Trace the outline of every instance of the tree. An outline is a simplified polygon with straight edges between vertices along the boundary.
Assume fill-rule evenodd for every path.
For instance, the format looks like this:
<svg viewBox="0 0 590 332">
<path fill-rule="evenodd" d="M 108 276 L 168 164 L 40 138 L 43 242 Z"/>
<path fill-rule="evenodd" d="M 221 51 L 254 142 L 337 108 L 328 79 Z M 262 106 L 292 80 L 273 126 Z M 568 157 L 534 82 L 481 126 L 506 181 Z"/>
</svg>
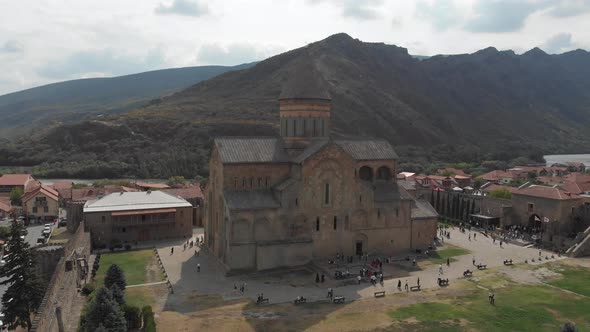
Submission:
<svg viewBox="0 0 590 332">
<path fill-rule="evenodd" d="M 435 191 L 431 190 L 430 200 L 430 204 L 434 207 L 435 206 L 434 199 L 434 192 Z"/>
<path fill-rule="evenodd" d="M 16 220 L 13 220 L 10 230 L 10 236 L 7 245 L 10 249 L 10 253 L 5 260 L 6 262 L 4 266 L 0 267 L 0 278 L 4 279 L 0 284 L 5 285 L 9 285 L 2 298 L 3 312 L 5 316 L 4 323 L 7 324 L 9 329 L 14 329 L 19 326 L 25 328 L 30 329 L 32 325 L 31 315 L 40 305 L 44 295 L 44 287 L 36 269 L 34 255 L 29 246 L 30 245 L 21 238 L 25 226 Z"/>
<path fill-rule="evenodd" d="M 110 289 L 113 300 L 114 300 L 121 306 L 125 304 L 123 289 L 122 291 L 116 283 L 114 284 L 112 284 Z"/>
<path fill-rule="evenodd" d="M 103 286 L 96 291 L 95 299 L 90 303 L 86 314 L 83 318 L 81 326 L 81 331 L 86 332 L 93 332 L 102 325 L 109 332 L 127 332 L 127 326 L 124 314 L 119 305 L 112 297 L 112 295 L 110 291 Z"/>
<path fill-rule="evenodd" d="M 512 195 L 512 193 L 508 190 L 504 188 L 498 188 L 500 189 L 493 190 L 490 194 L 490 196 L 494 198 L 505 199 L 511 199 Z"/>
<path fill-rule="evenodd" d="M 185 178 L 182 176 L 173 176 L 167 179 L 167 185 L 172 186 L 179 184 L 183 185 L 187 182 Z"/>
<path fill-rule="evenodd" d="M 485 180 L 483 178 L 479 177 L 475 179 L 474 184 L 474 188 L 477 189 L 481 188 L 482 185 L 485 184 Z"/>
<path fill-rule="evenodd" d="M 566 322 L 560 329 L 561 332 L 577 332 L 578 330 L 578 329 L 574 323 L 570 322 Z"/>
<path fill-rule="evenodd" d="M 15 187 L 14 187 L 10 193 L 10 200 L 13 205 L 18 205 L 20 206 L 22 202 L 21 201 L 23 195 L 23 191 L 21 188 Z"/>
<path fill-rule="evenodd" d="M 442 207 L 441 208 L 440 195 L 440 190 L 437 190 L 436 201 L 436 209 L 438 213 L 441 213 Z"/>
<path fill-rule="evenodd" d="M 121 291 L 124 291 L 126 286 L 126 282 L 124 274 L 121 268 L 117 264 L 112 264 L 108 269 L 105 276 L 104 282 L 104 286 L 110 290 L 115 283 Z"/>
</svg>

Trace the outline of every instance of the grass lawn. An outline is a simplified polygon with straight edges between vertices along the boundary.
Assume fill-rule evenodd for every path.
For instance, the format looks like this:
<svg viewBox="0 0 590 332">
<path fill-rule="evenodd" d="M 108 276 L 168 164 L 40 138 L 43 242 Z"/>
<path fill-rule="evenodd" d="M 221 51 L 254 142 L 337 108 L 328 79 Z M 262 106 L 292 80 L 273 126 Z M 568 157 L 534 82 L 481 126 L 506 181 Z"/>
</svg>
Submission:
<svg viewBox="0 0 590 332">
<path fill-rule="evenodd" d="M 487 297 L 487 291 L 476 288 L 470 296 L 459 298 L 448 303 L 423 303 L 401 308 L 390 312 L 391 317 L 398 321 L 400 330 L 425 331 L 469 331 L 473 330 L 482 331 L 559 331 L 559 327 L 567 321 L 573 321 L 582 328 L 590 326 L 590 299 L 574 296 L 546 286 L 513 286 L 495 291 L 496 305 L 489 305 Z"/>
<path fill-rule="evenodd" d="M 556 272 L 560 273 L 562 276 L 549 281 L 548 284 L 575 292 L 590 297 L 590 270 L 583 267 L 577 266 L 563 265 L 561 264 L 551 268 Z"/>
<path fill-rule="evenodd" d="M 103 254 L 101 256 L 100 265 L 95 278 L 97 285 L 103 285 L 105 273 L 112 264 L 117 264 L 124 272 L 127 284 L 128 285 L 134 285 L 165 280 L 157 265 L 155 255 L 152 249 L 147 249 L 145 250 L 131 251 Z"/>
<path fill-rule="evenodd" d="M 448 244 L 441 250 L 432 251 L 430 255 L 430 261 L 435 264 L 445 264 L 447 259 L 449 257 L 451 262 L 456 261 L 452 257 L 465 255 L 470 253 L 470 251 L 466 249 Z"/>
</svg>

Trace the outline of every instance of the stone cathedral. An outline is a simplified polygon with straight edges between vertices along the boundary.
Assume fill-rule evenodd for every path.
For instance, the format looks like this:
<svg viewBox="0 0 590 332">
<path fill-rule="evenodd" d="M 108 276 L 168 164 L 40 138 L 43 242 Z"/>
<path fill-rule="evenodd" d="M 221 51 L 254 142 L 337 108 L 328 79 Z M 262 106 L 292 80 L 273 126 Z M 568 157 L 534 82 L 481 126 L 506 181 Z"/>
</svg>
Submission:
<svg viewBox="0 0 590 332">
<path fill-rule="evenodd" d="M 338 139 L 330 137 L 331 99 L 323 83 L 310 71 L 302 71 L 286 83 L 279 97 L 280 137 L 215 137 L 209 162 L 210 176 L 206 188 L 205 219 L 205 239 L 207 247 L 229 271 L 251 271 L 308 264 L 312 259 L 336 255 L 380 254 L 389 255 L 429 246 L 436 235 L 437 213 L 428 202 L 412 198 L 396 181 L 396 164 L 398 157 L 388 141 L 370 138 Z"/>
</svg>

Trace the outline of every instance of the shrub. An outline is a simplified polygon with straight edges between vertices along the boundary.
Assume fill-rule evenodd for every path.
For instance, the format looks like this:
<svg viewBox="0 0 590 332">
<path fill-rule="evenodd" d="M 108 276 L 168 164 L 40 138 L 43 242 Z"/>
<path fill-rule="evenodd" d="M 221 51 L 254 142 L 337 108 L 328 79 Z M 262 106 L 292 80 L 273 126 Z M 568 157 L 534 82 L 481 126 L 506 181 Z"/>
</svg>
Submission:
<svg viewBox="0 0 590 332">
<path fill-rule="evenodd" d="M 156 326 L 154 316 L 151 306 L 145 306 L 142 308 L 143 330 L 146 332 L 156 332 Z"/>
<path fill-rule="evenodd" d="M 95 290 L 95 286 L 92 284 L 86 284 L 82 287 L 81 292 L 84 296 L 88 296 L 89 295 Z"/>
<path fill-rule="evenodd" d="M 127 324 L 128 329 L 136 329 L 141 327 L 141 311 L 139 307 L 132 306 L 128 305 L 123 305 L 122 307 Z"/>
</svg>

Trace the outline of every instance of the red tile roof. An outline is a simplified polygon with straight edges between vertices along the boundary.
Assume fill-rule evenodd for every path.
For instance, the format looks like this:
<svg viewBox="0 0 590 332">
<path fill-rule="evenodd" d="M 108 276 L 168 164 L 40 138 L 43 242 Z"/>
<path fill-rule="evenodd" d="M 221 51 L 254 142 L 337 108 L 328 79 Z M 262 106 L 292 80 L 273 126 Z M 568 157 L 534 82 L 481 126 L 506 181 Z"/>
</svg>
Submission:
<svg viewBox="0 0 590 332">
<path fill-rule="evenodd" d="M 199 198 L 203 200 L 204 196 L 199 183 L 197 183 L 197 184 L 181 188 L 179 188 L 163 189 L 162 191 L 170 194 L 175 195 L 187 200 L 190 199 Z"/>
<path fill-rule="evenodd" d="M 562 189 L 573 194 L 580 194 L 588 192 L 590 192 L 590 183 L 581 183 L 567 182 L 560 185 L 558 186 Z"/>
<path fill-rule="evenodd" d="M 42 185 L 35 189 L 26 193 L 22 198 L 22 202 L 26 202 L 34 197 L 39 193 L 41 193 L 50 198 L 57 201 L 59 197 L 59 193 L 52 188 Z"/>
<path fill-rule="evenodd" d="M 59 182 L 55 182 L 50 186 L 57 190 L 58 189 L 71 189 L 73 186 L 73 182 L 65 181 L 57 181 Z"/>
<path fill-rule="evenodd" d="M 162 183 L 153 183 L 141 182 L 137 182 L 134 184 L 138 187 L 152 189 L 167 189 L 171 187 L 166 184 Z"/>
<path fill-rule="evenodd" d="M 577 199 L 581 197 L 571 193 L 559 188 L 555 187 L 544 186 L 538 185 L 534 185 L 529 187 L 517 190 L 512 193 L 515 195 L 522 195 L 538 197 L 557 200 L 562 200 Z"/>
<path fill-rule="evenodd" d="M 25 186 L 29 179 L 33 179 L 31 174 L 5 174 L 1 176 L 0 177 L 0 185 L 7 186 Z"/>
<path fill-rule="evenodd" d="M 581 167 L 585 167 L 585 164 L 581 162 L 566 162 L 566 165 L 580 168 Z"/>
<path fill-rule="evenodd" d="M 581 183 L 583 183 L 590 182 L 590 175 L 577 172 L 575 172 L 564 176 L 563 175 L 563 179 L 568 182 Z"/>
<path fill-rule="evenodd" d="M 440 169 L 436 172 L 440 174 L 447 172 L 453 173 L 455 175 L 459 175 L 464 176 L 466 175 L 463 170 L 449 167 L 450 168 L 446 168 Z"/>
</svg>

